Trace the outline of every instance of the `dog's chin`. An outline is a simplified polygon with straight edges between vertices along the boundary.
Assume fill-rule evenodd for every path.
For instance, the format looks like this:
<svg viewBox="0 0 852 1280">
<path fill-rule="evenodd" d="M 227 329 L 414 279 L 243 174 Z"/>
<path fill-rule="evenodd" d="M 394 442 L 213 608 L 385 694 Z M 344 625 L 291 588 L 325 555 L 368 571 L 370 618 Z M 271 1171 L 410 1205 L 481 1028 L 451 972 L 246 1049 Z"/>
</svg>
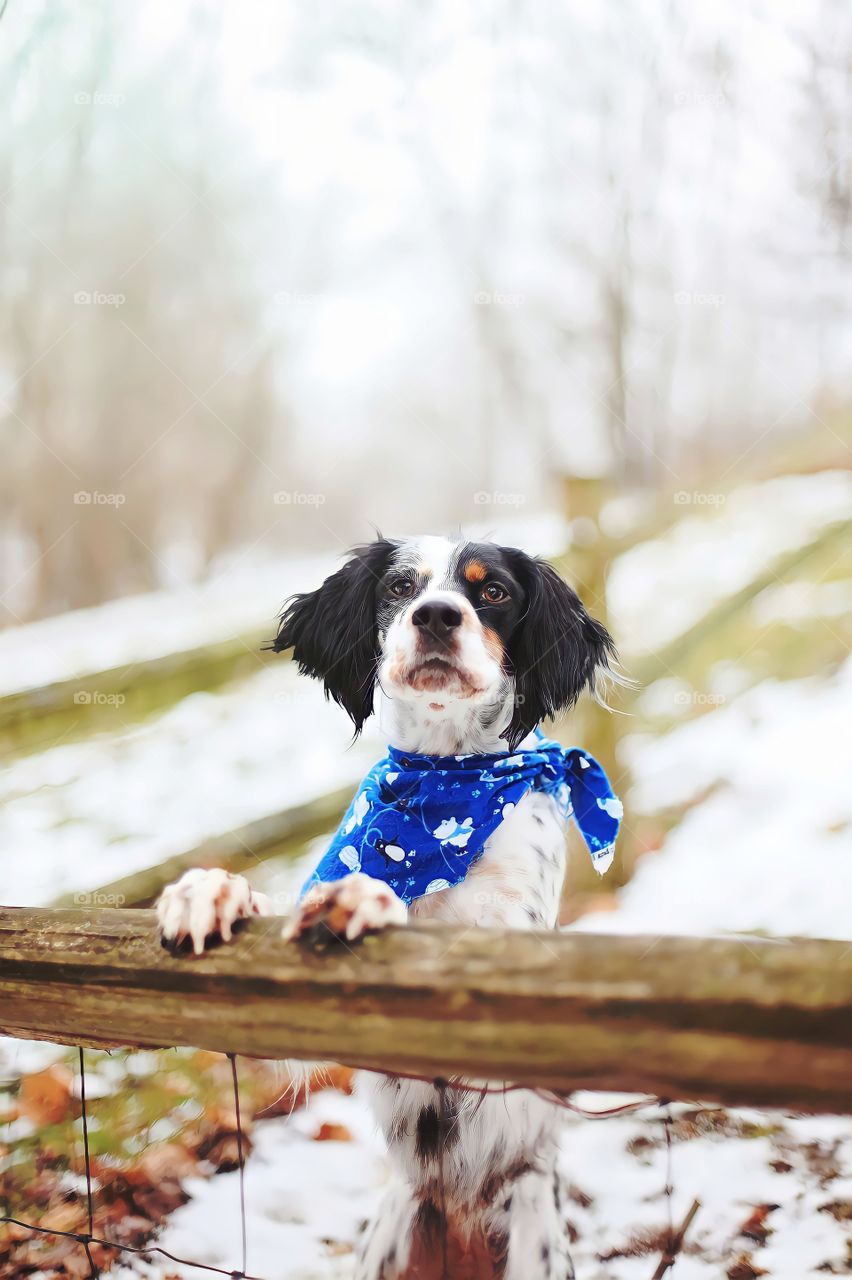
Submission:
<svg viewBox="0 0 852 1280">
<path fill-rule="evenodd" d="M 482 691 L 480 687 L 469 673 L 440 657 L 430 657 L 420 661 L 410 669 L 404 682 L 414 693 L 442 694 L 446 697 L 461 698 L 471 697 Z"/>
<path fill-rule="evenodd" d="M 430 655 L 416 660 L 407 665 L 391 662 L 381 682 L 393 696 L 420 701 L 425 697 L 437 703 L 478 702 L 487 701 L 494 696 L 493 682 L 485 676 L 468 670 L 454 661 L 435 655 Z"/>
</svg>

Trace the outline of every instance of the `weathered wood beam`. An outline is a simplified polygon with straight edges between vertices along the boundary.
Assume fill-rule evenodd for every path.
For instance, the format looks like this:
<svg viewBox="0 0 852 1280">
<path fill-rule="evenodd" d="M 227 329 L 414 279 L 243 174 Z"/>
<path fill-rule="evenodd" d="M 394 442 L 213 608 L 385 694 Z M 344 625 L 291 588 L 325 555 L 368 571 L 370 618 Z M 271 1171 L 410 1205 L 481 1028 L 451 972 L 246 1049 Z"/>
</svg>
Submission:
<svg viewBox="0 0 852 1280">
<path fill-rule="evenodd" d="M 628 661 L 629 674 L 636 682 L 637 690 L 644 689 L 655 680 L 678 673 L 686 660 L 697 650 L 746 609 L 764 591 L 785 581 L 818 553 L 830 547 L 847 545 L 852 531 L 852 519 L 830 523 L 808 542 L 776 558 L 773 563 L 737 591 L 719 601 L 690 627 L 650 656 Z"/>
<path fill-rule="evenodd" d="M 142 663 L 132 661 L 116 667 L 89 672 L 0 697 L 0 749 L 9 754 L 49 749 L 57 743 L 76 740 L 93 732 L 120 732 L 133 722 L 168 707 L 195 691 L 213 689 L 237 678 L 254 674 L 271 660 L 262 648 L 273 630 L 272 623 L 267 629 L 152 658 Z"/>
<path fill-rule="evenodd" d="M 170 956 L 158 945 L 151 911 L 21 909 L 0 909 L 0 1032 L 16 1036 L 98 1046 L 190 1045 L 263 1057 L 327 1058 L 356 1065 L 444 1077 L 455 1075 L 520 1082 L 566 1091 L 583 1088 L 652 1093 L 669 1097 L 820 1111 L 852 1112 L 852 945 L 822 940 L 701 939 L 412 928 L 391 930 L 352 947 L 284 944 L 276 920 L 254 921 L 232 945 L 220 947 L 200 959 Z"/>
</svg>

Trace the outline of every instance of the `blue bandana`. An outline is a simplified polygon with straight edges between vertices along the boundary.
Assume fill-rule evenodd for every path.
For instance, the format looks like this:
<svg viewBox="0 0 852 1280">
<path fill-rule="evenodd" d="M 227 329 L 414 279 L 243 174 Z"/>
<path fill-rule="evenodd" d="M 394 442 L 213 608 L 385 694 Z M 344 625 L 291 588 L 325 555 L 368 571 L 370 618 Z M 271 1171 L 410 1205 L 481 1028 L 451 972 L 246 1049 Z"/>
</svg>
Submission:
<svg viewBox="0 0 852 1280">
<path fill-rule="evenodd" d="M 573 816 L 584 837 L 597 870 L 602 875 L 610 865 L 623 808 L 599 763 L 581 748 L 568 748 L 537 733 L 535 745 L 502 755 L 463 755 L 446 757 L 406 753 L 393 748 L 366 775 L 320 863 L 303 888 L 302 895 L 315 883 L 330 883 L 356 870 L 387 883 L 407 905 L 417 898 L 459 884 L 480 855 L 487 840 L 528 791 L 537 789 L 553 796 L 565 818 Z"/>
</svg>

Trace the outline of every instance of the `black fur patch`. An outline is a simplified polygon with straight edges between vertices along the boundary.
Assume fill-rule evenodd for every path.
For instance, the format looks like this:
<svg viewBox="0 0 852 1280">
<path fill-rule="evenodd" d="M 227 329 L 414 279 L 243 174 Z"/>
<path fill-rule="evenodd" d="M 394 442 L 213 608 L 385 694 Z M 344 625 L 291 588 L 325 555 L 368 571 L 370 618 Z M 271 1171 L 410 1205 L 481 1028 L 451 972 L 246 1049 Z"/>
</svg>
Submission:
<svg viewBox="0 0 852 1280">
<path fill-rule="evenodd" d="M 455 1107 L 445 1101 L 441 1110 L 432 1105 L 424 1107 L 418 1115 L 415 1134 L 416 1152 L 419 1158 L 424 1161 L 437 1156 L 441 1150 L 449 1149 L 458 1139 L 458 1113 Z"/>
<path fill-rule="evenodd" d="M 506 1168 L 492 1169 L 487 1175 L 480 1188 L 478 1197 L 481 1207 L 487 1207 L 494 1203 L 498 1194 L 503 1187 L 511 1184 L 522 1176 L 535 1170 L 535 1165 L 529 1161 L 521 1157 Z"/>
<path fill-rule="evenodd" d="M 508 1231 L 494 1229 L 486 1235 L 486 1242 L 492 1263 L 495 1268 L 495 1278 L 503 1275 L 508 1256 L 509 1238 Z"/>
<path fill-rule="evenodd" d="M 315 591 L 296 595 L 287 602 L 281 615 L 278 634 L 270 646 L 276 653 L 291 648 L 301 673 L 321 679 L 327 695 L 343 707 L 352 720 L 357 734 L 372 711 L 378 649 L 377 599 L 383 576 L 398 544 L 381 538 L 373 543 L 354 548 L 350 559 Z"/>
<path fill-rule="evenodd" d="M 413 1232 L 421 1237 L 425 1244 L 429 1247 L 437 1250 L 442 1239 L 446 1237 L 447 1225 L 445 1216 L 431 1200 L 424 1200 L 418 1207 L 413 1220 Z"/>
<path fill-rule="evenodd" d="M 614 642 L 604 626 L 591 617 L 576 594 L 551 566 L 518 550 L 505 549 L 507 560 L 524 588 L 528 602 L 525 616 L 511 637 L 508 650 L 515 677 L 515 710 L 504 736 L 511 749 L 544 718 L 571 707 L 585 690 L 593 690 L 597 672 L 608 667 L 615 654 Z"/>
</svg>

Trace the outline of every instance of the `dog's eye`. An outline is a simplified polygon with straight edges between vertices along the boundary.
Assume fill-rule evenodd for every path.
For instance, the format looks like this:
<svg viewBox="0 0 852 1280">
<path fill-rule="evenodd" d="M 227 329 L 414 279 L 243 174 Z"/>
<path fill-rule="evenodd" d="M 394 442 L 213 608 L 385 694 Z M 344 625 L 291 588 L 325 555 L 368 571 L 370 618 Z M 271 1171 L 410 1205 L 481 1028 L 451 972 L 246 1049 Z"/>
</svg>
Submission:
<svg viewBox="0 0 852 1280">
<path fill-rule="evenodd" d="M 509 598 L 507 592 L 499 583 L 491 582 L 484 587 L 481 592 L 481 599 L 485 602 L 493 604 L 505 602 Z"/>
<path fill-rule="evenodd" d="M 415 585 L 413 579 L 406 577 L 400 577 L 393 580 L 389 583 L 389 589 L 392 595 L 398 598 L 403 599 L 411 597 L 414 593 Z"/>
</svg>

